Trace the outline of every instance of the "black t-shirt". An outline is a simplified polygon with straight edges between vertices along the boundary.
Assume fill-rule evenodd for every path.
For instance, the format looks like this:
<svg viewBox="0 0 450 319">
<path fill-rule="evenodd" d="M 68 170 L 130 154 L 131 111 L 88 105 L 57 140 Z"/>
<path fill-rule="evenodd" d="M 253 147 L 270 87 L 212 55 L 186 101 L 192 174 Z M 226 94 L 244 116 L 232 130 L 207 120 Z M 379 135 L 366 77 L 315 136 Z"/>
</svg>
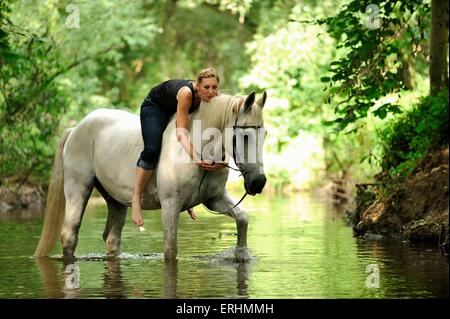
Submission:
<svg viewBox="0 0 450 319">
<path fill-rule="evenodd" d="M 189 87 L 192 93 L 192 103 L 188 113 L 192 113 L 195 109 L 194 102 L 195 92 L 192 83 L 188 80 L 178 79 L 174 79 L 163 82 L 156 86 L 151 89 L 147 97 L 155 104 L 159 107 L 168 115 L 173 115 L 177 110 L 178 101 L 177 98 L 177 94 L 180 89 L 185 86 Z"/>
</svg>

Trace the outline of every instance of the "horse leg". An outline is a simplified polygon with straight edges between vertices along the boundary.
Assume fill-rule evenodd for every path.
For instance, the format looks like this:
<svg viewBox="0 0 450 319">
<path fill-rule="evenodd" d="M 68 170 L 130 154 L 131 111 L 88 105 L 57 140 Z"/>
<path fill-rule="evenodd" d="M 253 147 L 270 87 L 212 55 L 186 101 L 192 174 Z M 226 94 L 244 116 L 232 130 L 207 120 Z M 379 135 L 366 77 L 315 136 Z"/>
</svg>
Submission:
<svg viewBox="0 0 450 319">
<path fill-rule="evenodd" d="M 211 199 L 209 199 L 204 203 L 207 208 L 215 211 L 222 212 L 229 212 L 225 214 L 235 219 L 237 228 L 237 244 L 235 254 L 235 259 L 239 261 L 244 261 L 249 259 L 249 254 L 247 248 L 247 240 L 248 220 L 248 216 L 246 212 L 238 207 L 231 208 L 236 204 L 234 202 L 225 190 L 223 194 Z"/>
<path fill-rule="evenodd" d="M 103 239 L 107 246 L 108 256 L 119 256 L 120 252 L 121 234 L 126 220 L 127 206 L 124 205 L 111 198 L 111 199 L 107 201 L 108 211 L 108 216 L 107 221 L 103 235 Z"/>
<path fill-rule="evenodd" d="M 181 208 L 178 199 L 161 200 L 162 214 L 164 234 L 164 255 L 165 259 L 176 259 L 177 255 L 177 230 L 179 217 Z"/>
<path fill-rule="evenodd" d="M 63 249 L 63 259 L 73 259 L 78 240 L 78 236 L 79 230 L 86 205 L 93 189 L 94 184 L 93 177 L 88 177 L 82 178 L 78 173 L 76 178 L 69 172 L 65 173 L 64 191 L 66 199 L 65 216 L 61 234 L 61 238 Z"/>
<path fill-rule="evenodd" d="M 105 200 L 107 204 L 108 210 L 108 215 L 107 220 L 104 231 L 102 237 L 105 242 L 107 246 L 107 251 L 108 256 L 118 256 L 120 252 L 121 234 L 126 220 L 127 206 L 120 203 L 112 197 L 109 194 L 104 188 L 96 177 L 94 184 L 96 188 L 100 193 Z"/>
</svg>

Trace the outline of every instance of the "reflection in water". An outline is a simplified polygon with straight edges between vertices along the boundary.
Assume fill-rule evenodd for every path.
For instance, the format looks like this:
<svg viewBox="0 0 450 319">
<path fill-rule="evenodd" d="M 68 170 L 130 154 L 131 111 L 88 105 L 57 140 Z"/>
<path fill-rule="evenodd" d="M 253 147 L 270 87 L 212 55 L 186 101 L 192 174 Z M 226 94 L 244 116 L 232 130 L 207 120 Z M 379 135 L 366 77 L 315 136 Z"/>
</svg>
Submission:
<svg viewBox="0 0 450 319">
<path fill-rule="evenodd" d="M 104 283 L 103 287 L 104 291 L 105 298 L 126 298 L 125 290 L 121 267 L 121 263 L 120 259 L 112 257 L 107 257 L 105 263 Z"/>
<path fill-rule="evenodd" d="M 64 291 L 63 293 L 64 285 L 64 281 L 61 280 L 61 273 L 58 268 L 56 260 L 52 258 L 36 258 L 35 261 L 40 274 L 43 285 L 45 297 L 53 299 L 60 298 L 64 298 Z"/>
<path fill-rule="evenodd" d="M 36 263 L 40 272 L 46 298 L 63 298 L 70 299 L 83 297 L 83 287 L 81 284 L 82 273 L 77 263 L 73 261 L 65 261 L 61 259 L 51 258 L 36 258 Z M 102 295 L 107 298 L 126 298 L 120 262 L 119 258 L 105 258 L 104 263 L 103 286 L 103 291 Z"/>
<path fill-rule="evenodd" d="M 32 220 L 39 218 L 43 216 L 43 210 L 34 208 L 30 208 L 26 209 L 22 209 L 10 211 L 11 210 L 2 211 L 0 208 L 0 221 L 11 221 L 22 222 Z"/>
<path fill-rule="evenodd" d="M 60 298 L 71 299 L 78 298 L 80 293 L 80 275 L 78 266 L 72 261 L 63 262 L 61 259 L 49 258 L 35 258 L 36 264 L 41 276 L 45 297 L 52 299 Z"/>
<path fill-rule="evenodd" d="M 248 290 L 247 292 L 248 286 L 248 270 L 249 264 L 247 263 L 239 263 L 236 265 L 237 275 L 237 296 L 240 298 L 248 298 Z"/>
<path fill-rule="evenodd" d="M 248 286 L 248 268 L 251 263 L 232 263 L 225 260 L 217 261 L 216 257 L 211 257 L 206 261 L 208 267 L 214 271 L 215 278 L 208 277 L 208 273 L 204 273 L 203 279 L 208 278 L 205 283 L 210 290 L 214 288 L 210 284 L 220 284 L 225 282 L 229 285 L 233 286 L 237 289 L 231 293 L 231 296 L 236 296 L 239 298 L 249 298 L 247 290 Z M 186 267 L 186 272 L 194 271 L 197 268 L 202 266 L 202 264 L 184 260 L 180 261 L 176 260 L 164 260 L 164 293 L 163 298 L 171 299 L 174 298 L 185 298 L 184 293 L 180 296 L 178 292 L 178 285 L 179 267 Z M 235 280 L 230 282 L 229 277 L 230 272 L 235 274 Z M 203 260 L 203 268 L 205 262 Z M 199 297 L 198 295 L 191 297 Z"/>
<path fill-rule="evenodd" d="M 164 294 L 163 298 L 170 299 L 177 298 L 177 287 L 178 265 L 178 260 L 165 260 L 164 263 Z"/>
<path fill-rule="evenodd" d="M 443 257 L 440 251 L 436 246 L 430 247 L 426 245 L 413 246 L 409 243 L 396 240 L 388 239 L 369 240 L 365 239 L 357 239 L 358 258 L 366 264 L 374 264 L 379 266 L 380 272 L 380 293 L 386 297 L 411 296 L 420 298 L 438 296 L 448 296 L 449 287 L 448 266 L 448 258 Z"/>
<path fill-rule="evenodd" d="M 147 296 L 144 285 L 139 283 L 134 284 L 132 287 L 128 287 L 125 283 L 121 265 L 124 259 L 112 257 L 106 257 L 102 259 L 98 256 L 94 259 L 90 258 L 90 263 L 99 263 L 104 264 L 104 271 L 101 276 L 103 280 L 102 288 L 95 292 L 91 291 L 82 285 L 87 280 L 83 279 L 85 272 L 79 261 L 65 261 L 59 258 L 35 258 L 44 290 L 44 298 L 56 299 L 63 298 L 68 299 L 92 297 L 121 298 L 133 297 L 135 298 L 154 297 L 156 296 Z M 224 276 L 221 281 L 227 281 L 228 277 L 228 273 L 220 270 L 223 266 L 229 269 L 234 269 L 236 274 L 235 295 L 239 298 L 248 298 L 248 263 L 231 263 L 226 261 L 219 268 L 216 259 L 214 263 L 216 267 Z M 164 268 L 164 278 L 162 298 L 169 299 L 178 298 L 177 292 L 178 270 L 179 260 L 163 260 L 160 261 Z M 96 282 L 92 275 L 88 274 L 88 281 Z M 139 256 L 133 259 L 138 260 Z"/>
<path fill-rule="evenodd" d="M 330 209 L 321 201 L 316 201 L 306 196 L 293 198 L 248 198 L 242 205 L 249 213 L 249 234 L 248 243 L 253 257 L 249 263 L 237 264 L 230 260 L 236 243 L 236 226 L 231 218 L 209 214 L 197 208 L 199 219 L 194 222 L 184 215 L 180 216 L 178 239 L 179 249 L 179 261 L 165 261 L 163 255 L 163 237 L 160 213 L 146 214 L 146 232 L 140 232 L 128 220 L 123 232 L 122 253 L 119 258 L 106 258 L 104 242 L 101 237 L 107 209 L 103 206 L 90 206 L 86 211 L 81 229 L 76 261 L 71 262 L 56 258 L 31 258 L 41 233 L 42 218 L 20 221 L 13 218 L 0 221 L 0 298 L 427 298 L 432 297 L 448 298 L 448 257 L 443 257 L 436 248 L 416 247 L 397 241 L 360 239 L 354 237 L 351 229 L 342 218 L 343 213 Z M 372 264 L 379 268 L 380 287 L 367 287 L 367 267 Z M 54 254 L 59 257 L 62 253 L 59 243 Z"/>
</svg>

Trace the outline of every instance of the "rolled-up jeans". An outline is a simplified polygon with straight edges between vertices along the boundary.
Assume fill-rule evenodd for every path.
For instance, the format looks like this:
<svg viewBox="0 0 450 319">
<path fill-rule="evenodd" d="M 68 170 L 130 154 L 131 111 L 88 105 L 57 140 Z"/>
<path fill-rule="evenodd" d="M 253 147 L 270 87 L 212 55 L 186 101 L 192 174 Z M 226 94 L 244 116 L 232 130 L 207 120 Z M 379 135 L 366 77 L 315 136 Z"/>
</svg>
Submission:
<svg viewBox="0 0 450 319">
<path fill-rule="evenodd" d="M 164 131 L 168 123 L 168 115 L 164 113 L 162 109 L 148 98 L 146 98 L 143 103 L 140 110 L 140 118 L 142 135 L 144 143 L 144 149 L 141 153 L 138 161 L 137 166 L 147 170 L 153 170 L 159 158 L 162 145 L 162 139 Z"/>
</svg>

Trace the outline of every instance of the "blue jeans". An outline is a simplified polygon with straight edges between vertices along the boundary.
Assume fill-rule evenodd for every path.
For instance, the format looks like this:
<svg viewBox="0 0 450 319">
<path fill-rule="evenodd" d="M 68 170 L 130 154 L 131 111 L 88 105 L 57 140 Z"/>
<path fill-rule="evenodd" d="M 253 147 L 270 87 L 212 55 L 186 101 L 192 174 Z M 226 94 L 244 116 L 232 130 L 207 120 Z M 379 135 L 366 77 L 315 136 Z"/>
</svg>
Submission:
<svg viewBox="0 0 450 319">
<path fill-rule="evenodd" d="M 141 153 L 140 158 L 137 163 L 138 166 L 146 170 L 153 170 L 159 158 L 160 152 L 162 145 L 162 139 L 164 131 L 167 126 L 169 116 L 163 112 L 164 111 L 148 98 L 146 98 L 143 103 L 140 110 L 140 116 L 141 128 L 144 144 L 144 149 Z"/>
</svg>

